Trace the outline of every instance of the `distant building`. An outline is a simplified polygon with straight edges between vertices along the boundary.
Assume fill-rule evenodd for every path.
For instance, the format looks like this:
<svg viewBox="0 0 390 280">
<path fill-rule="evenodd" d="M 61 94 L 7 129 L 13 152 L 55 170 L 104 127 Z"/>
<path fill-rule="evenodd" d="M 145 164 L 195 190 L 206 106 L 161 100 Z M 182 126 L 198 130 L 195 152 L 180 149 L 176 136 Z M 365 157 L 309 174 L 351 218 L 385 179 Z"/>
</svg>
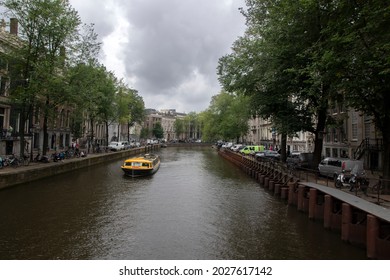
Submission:
<svg viewBox="0 0 390 280">
<path fill-rule="evenodd" d="M 375 170 L 382 170 L 382 155 L 383 145 L 382 138 L 379 132 L 376 128 L 372 117 L 367 116 L 362 113 L 350 108 L 346 108 L 343 104 L 339 106 L 335 106 L 329 110 L 329 114 L 335 119 L 339 121 L 341 125 L 327 129 L 324 134 L 323 156 L 328 157 L 347 157 L 353 159 L 359 159 L 363 160 L 366 169 Z"/>
<path fill-rule="evenodd" d="M 382 138 L 379 132 L 376 128 L 372 118 L 350 108 L 346 108 L 343 104 L 330 109 L 328 113 L 341 124 L 327 129 L 323 134 L 323 157 L 344 157 L 354 159 L 360 159 L 364 161 L 364 165 L 366 169 L 375 170 L 382 170 L 382 155 L 383 145 Z M 267 149 L 271 147 L 277 149 L 280 147 L 280 135 L 274 130 L 271 122 L 258 117 L 249 120 L 249 130 L 246 137 L 243 142 L 259 145 L 264 145 Z M 287 150 L 305 152 L 314 152 L 314 135 L 309 132 L 298 132 L 296 136 L 287 139 Z"/>
<path fill-rule="evenodd" d="M 152 109 L 146 109 L 145 112 L 146 117 L 143 125 L 144 129 L 147 129 L 149 133 L 147 138 L 153 138 L 152 132 L 154 127 L 155 127 L 156 123 L 160 123 L 163 129 L 164 133 L 164 140 L 171 141 L 176 139 L 189 138 L 189 132 L 184 132 L 179 136 L 175 130 L 175 123 L 177 119 L 183 120 L 188 114 L 176 112 L 176 109 L 163 109 L 159 111 Z"/>
</svg>

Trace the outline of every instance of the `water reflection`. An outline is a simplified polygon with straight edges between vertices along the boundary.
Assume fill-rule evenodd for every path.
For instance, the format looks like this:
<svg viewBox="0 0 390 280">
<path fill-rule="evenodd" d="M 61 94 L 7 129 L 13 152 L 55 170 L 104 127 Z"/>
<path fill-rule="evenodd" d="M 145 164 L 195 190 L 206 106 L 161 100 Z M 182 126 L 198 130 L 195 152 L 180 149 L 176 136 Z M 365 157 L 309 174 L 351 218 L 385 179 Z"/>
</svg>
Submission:
<svg viewBox="0 0 390 280">
<path fill-rule="evenodd" d="M 341 242 L 339 234 L 324 230 L 321 224 L 309 220 L 306 214 L 300 213 L 265 191 L 233 165 L 219 157 L 212 148 L 169 148 L 160 150 L 162 161 L 160 169 L 154 176 L 145 178 L 132 178 L 124 177 L 120 168 L 121 161 L 82 170 L 35 182 L 0 192 L 0 259 L 6 259 L 365 259 L 365 251 Z"/>
</svg>

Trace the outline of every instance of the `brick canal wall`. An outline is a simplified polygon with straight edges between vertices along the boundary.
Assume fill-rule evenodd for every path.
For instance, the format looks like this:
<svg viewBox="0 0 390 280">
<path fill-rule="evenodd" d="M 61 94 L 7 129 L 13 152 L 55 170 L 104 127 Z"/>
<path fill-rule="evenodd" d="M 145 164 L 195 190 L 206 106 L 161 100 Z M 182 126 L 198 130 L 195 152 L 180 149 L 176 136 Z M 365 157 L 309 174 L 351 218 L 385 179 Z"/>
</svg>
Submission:
<svg viewBox="0 0 390 280">
<path fill-rule="evenodd" d="M 121 159 L 138 154 L 152 152 L 159 149 L 159 145 L 150 146 L 149 146 L 126 150 L 125 151 L 91 154 L 84 158 L 78 158 L 66 159 L 62 162 L 38 163 L 32 163 L 28 166 L 23 166 L 15 168 L 7 167 L 0 170 L 0 189 L 26 183 L 48 177 L 64 173 L 99 164 L 102 164 L 108 161 L 120 160 Z"/>
<path fill-rule="evenodd" d="M 311 182 L 303 182 L 297 179 L 286 167 L 273 161 L 258 161 L 250 157 L 245 156 L 226 150 L 220 150 L 219 155 L 232 162 L 250 176 L 257 180 L 261 186 L 274 194 L 299 211 L 308 214 L 308 218 L 314 220 L 322 222 L 324 226 L 324 229 L 339 232 L 342 240 L 352 244 L 366 249 L 366 254 L 368 258 L 375 259 L 390 259 L 390 209 L 383 207 L 359 197 L 331 187 Z"/>
</svg>

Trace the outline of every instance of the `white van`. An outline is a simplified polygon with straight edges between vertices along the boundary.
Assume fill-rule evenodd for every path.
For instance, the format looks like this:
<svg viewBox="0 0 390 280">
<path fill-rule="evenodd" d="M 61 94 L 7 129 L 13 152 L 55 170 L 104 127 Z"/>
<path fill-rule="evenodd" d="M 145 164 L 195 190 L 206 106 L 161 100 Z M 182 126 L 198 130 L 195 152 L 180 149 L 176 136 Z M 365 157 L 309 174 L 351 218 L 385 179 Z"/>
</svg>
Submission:
<svg viewBox="0 0 390 280">
<path fill-rule="evenodd" d="M 333 178 L 336 179 L 338 175 L 339 174 L 344 171 L 347 172 L 352 172 L 355 174 L 360 174 L 364 172 L 363 161 L 359 160 L 354 160 L 342 158 L 335 158 L 327 157 L 321 161 L 318 167 L 319 173 L 320 175 Z"/>
<path fill-rule="evenodd" d="M 129 146 L 127 141 L 122 141 L 118 142 L 110 142 L 108 146 L 108 150 L 109 149 L 113 151 L 118 151 L 127 149 Z"/>
</svg>

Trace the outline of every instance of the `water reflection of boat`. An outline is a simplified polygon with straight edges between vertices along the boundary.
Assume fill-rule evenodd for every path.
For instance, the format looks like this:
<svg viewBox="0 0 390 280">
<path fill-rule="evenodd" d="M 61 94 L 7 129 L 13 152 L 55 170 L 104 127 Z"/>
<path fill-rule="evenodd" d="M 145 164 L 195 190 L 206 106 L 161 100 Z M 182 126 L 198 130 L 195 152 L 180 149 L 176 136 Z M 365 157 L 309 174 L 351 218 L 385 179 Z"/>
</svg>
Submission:
<svg viewBox="0 0 390 280">
<path fill-rule="evenodd" d="M 146 176 L 151 175 L 157 172 L 160 166 L 160 158 L 158 155 L 152 154 L 146 154 L 143 156 L 126 159 L 121 167 L 121 169 L 124 171 L 125 175 L 133 177 Z"/>
</svg>

